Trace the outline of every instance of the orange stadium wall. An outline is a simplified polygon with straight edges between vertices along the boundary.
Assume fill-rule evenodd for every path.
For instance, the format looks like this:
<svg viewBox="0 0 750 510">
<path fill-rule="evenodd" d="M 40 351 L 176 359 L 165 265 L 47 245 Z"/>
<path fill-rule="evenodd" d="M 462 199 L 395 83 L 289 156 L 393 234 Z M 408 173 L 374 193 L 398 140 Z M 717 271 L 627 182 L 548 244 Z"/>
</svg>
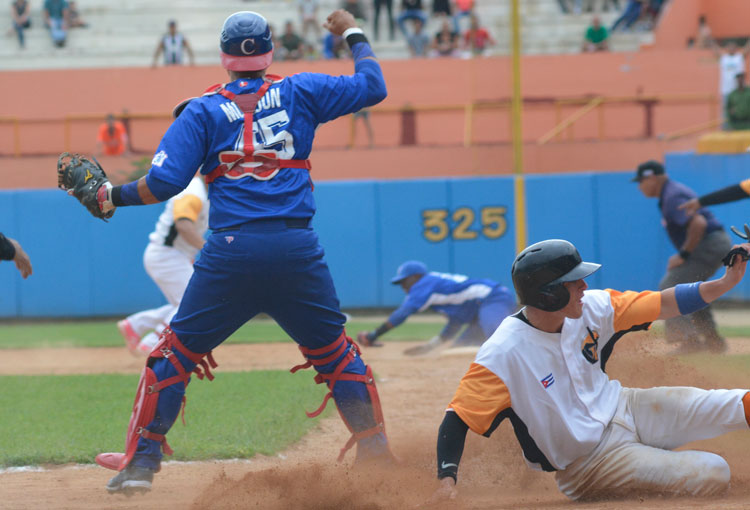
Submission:
<svg viewBox="0 0 750 510">
<path fill-rule="evenodd" d="M 697 34 L 699 16 L 704 15 L 714 38 L 720 39 L 736 37 L 747 37 L 750 33 L 747 21 L 750 17 L 750 3 L 746 0 L 671 0 L 666 7 L 655 32 L 654 47 L 661 49 L 682 49 L 686 47 L 689 38 L 694 38 Z"/>
<path fill-rule="evenodd" d="M 315 179 L 389 178 L 461 175 L 494 175 L 511 173 L 510 121 L 508 109 L 480 110 L 473 115 L 473 146 L 464 146 L 464 113 L 460 106 L 473 102 L 484 103 L 510 98 L 510 61 L 505 56 L 481 59 L 407 60 L 382 62 L 390 97 L 373 111 L 376 150 L 365 149 L 364 130 L 359 127 L 356 150 L 342 150 L 349 138 L 349 119 L 340 119 L 319 128 L 313 157 Z M 22 153 L 41 157 L 0 158 L 0 166 L 14 169 L 6 187 L 50 187 L 55 185 L 50 156 L 68 147 L 73 151 L 90 152 L 94 149 L 98 121 L 73 122 L 66 141 L 62 120 L 67 115 L 105 116 L 106 112 L 140 114 L 166 113 L 183 98 L 199 95 L 207 86 L 226 79 L 223 69 L 210 67 L 128 68 L 0 72 L 0 109 L 4 117 L 16 117 L 24 121 L 18 130 Z M 718 89 L 718 72 L 711 53 L 679 49 L 626 53 L 527 56 L 522 59 L 522 88 L 526 99 L 544 99 L 589 96 L 709 96 L 704 102 L 656 104 L 653 109 L 653 135 L 670 132 L 709 121 L 718 115 L 717 103 L 709 97 Z M 634 104 L 608 104 L 597 114 L 588 114 L 561 138 L 540 146 L 536 142 L 562 119 L 576 112 L 582 105 L 565 106 L 556 114 L 552 106 L 527 103 L 524 112 L 525 169 L 529 172 L 560 172 L 628 169 L 644 158 L 661 157 L 666 151 L 691 149 L 695 140 L 690 138 L 669 142 L 644 138 L 644 109 Z M 145 154 L 152 153 L 169 123 L 168 119 L 134 120 L 131 127 L 134 146 Z M 346 75 L 353 69 L 347 60 L 273 64 L 270 71 L 286 76 L 303 70 Z M 401 147 L 400 143 L 402 116 L 397 112 L 407 104 L 416 108 L 457 105 L 456 110 L 419 112 L 415 122 L 417 147 Z M 14 153 L 14 127 L 0 123 L 0 153 L 8 157 Z M 127 172 L 131 162 L 120 158 L 104 158 L 104 166 Z"/>
</svg>

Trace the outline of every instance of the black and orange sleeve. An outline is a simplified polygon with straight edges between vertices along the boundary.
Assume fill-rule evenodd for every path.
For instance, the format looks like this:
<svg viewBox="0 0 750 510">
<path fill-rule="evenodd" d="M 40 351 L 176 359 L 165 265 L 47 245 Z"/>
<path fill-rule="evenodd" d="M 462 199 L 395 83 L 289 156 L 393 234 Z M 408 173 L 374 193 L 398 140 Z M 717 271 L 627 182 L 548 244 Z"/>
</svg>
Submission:
<svg viewBox="0 0 750 510">
<path fill-rule="evenodd" d="M 657 320 L 661 312 L 661 292 L 655 291 L 647 291 L 639 292 L 629 291 L 621 292 L 610 289 L 605 290 L 609 293 L 614 313 L 614 329 L 616 332 L 629 330 L 635 326 L 647 324 Z"/>
<path fill-rule="evenodd" d="M 701 206 L 706 206 L 722 204 L 731 202 L 747 198 L 750 196 L 750 178 L 737 184 L 729 186 L 702 196 L 698 199 Z"/>
<path fill-rule="evenodd" d="M 456 392 L 449 406 L 449 410 L 453 410 L 470 429 L 478 434 L 483 434 L 488 431 L 498 414 L 512 405 L 509 391 L 502 379 L 485 367 L 476 363 L 472 363 L 469 369 L 462 379 Z"/>
</svg>

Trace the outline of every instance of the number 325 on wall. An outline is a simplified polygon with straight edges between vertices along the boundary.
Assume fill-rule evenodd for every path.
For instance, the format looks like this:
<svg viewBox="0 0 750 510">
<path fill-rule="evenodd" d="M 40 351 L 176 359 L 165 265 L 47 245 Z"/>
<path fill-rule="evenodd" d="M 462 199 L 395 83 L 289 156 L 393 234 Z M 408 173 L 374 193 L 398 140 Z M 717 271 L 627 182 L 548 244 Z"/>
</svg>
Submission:
<svg viewBox="0 0 750 510">
<path fill-rule="evenodd" d="M 422 211 L 423 235 L 426 239 L 432 242 L 439 242 L 445 240 L 449 235 L 456 240 L 473 240 L 479 238 L 480 232 L 471 229 L 476 217 L 475 211 L 468 207 L 459 207 L 452 212 L 447 209 L 428 209 Z M 488 239 L 497 239 L 504 235 L 507 229 L 507 221 L 505 217 L 508 208 L 501 206 L 487 206 L 480 209 L 481 234 Z"/>
</svg>

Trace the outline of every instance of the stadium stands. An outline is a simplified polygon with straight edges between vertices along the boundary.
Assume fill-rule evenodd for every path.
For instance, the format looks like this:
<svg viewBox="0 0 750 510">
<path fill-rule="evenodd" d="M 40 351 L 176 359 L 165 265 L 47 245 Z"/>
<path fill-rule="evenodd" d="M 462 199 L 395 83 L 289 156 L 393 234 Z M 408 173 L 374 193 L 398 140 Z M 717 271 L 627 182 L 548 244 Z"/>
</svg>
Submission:
<svg viewBox="0 0 750 510">
<path fill-rule="evenodd" d="M 217 31 L 227 14 L 238 10 L 249 9 L 264 13 L 279 34 L 286 20 L 298 21 L 295 0 L 159 0 L 130 0 L 119 2 L 107 0 L 79 0 L 79 12 L 90 27 L 70 30 L 66 48 L 54 48 L 44 27 L 40 2 L 32 2 L 32 28 L 26 31 L 27 45 L 26 50 L 20 50 L 12 34 L 6 35 L 6 44 L 0 45 L 0 66 L 4 70 L 31 69 L 118 67 L 148 66 L 160 35 L 165 32 L 168 19 L 175 19 L 193 48 L 198 65 L 218 64 L 217 45 Z M 579 53 L 583 34 L 590 21 L 590 14 L 562 15 L 555 0 L 522 0 L 523 48 L 526 54 Z M 509 53 L 509 0 L 479 0 L 477 9 L 481 20 L 499 43 L 488 54 L 505 54 Z M 652 40 L 651 32 L 614 33 L 611 46 L 614 51 L 631 51 Z M 404 39 L 398 33 L 396 41 L 382 40 L 374 46 L 381 58 L 406 58 L 408 53 Z M 321 0 L 321 16 L 340 5 L 338 0 Z M 0 25 L 3 35 L 10 29 L 10 18 L 5 14 Z M 618 14 L 611 12 L 602 14 L 603 23 L 608 26 Z M 438 21 L 431 19 L 425 31 L 431 35 L 437 30 Z"/>
</svg>

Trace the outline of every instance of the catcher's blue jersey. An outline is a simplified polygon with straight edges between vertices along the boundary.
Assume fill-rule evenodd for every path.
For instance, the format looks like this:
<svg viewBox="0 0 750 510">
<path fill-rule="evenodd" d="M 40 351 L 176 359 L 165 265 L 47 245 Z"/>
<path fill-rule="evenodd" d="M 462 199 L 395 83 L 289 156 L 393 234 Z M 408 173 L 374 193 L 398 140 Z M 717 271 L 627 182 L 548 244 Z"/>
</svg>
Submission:
<svg viewBox="0 0 750 510">
<path fill-rule="evenodd" d="M 486 279 L 473 279 L 463 275 L 431 272 L 426 274 L 412 286 L 402 304 L 389 316 L 389 321 L 394 327 L 400 324 L 411 314 L 431 308 L 448 317 L 451 322 L 466 323 L 471 322 L 477 315 L 481 302 L 489 296 L 500 293 L 506 295 L 512 302 L 512 298 L 507 288 L 494 281 Z"/>
<path fill-rule="evenodd" d="M 336 77 L 322 74 L 304 73 L 284 78 L 272 84 L 260 101 L 253 115 L 254 153 L 273 153 L 279 159 L 305 159 L 309 157 L 316 127 L 320 124 L 375 104 L 385 97 L 386 91 L 380 67 L 375 60 L 365 59 L 356 62 L 354 75 Z M 147 179 L 149 187 L 156 197 L 163 200 L 185 187 L 198 169 L 206 175 L 219 165 L 221 154 L 242 150 L 244 119 L 242 111 L 230 100 L 219 94 L 209 94 L 192 100 L 170 127 L 160 143 Z M 209 185 L 210 212 L 209 225 L 212 229 L 226 228 L 261 218 L 311 218 L 315 211 L 310 175 L 306 169 L 283 168 L 269 180 L 261 180 L 249 174 L 238 178 L 220 177 Z M 260 88 L 263 80 L 242 78 L 226 84 L 226 89 L 235 94 L 252 93 Z"/>
</svg>

